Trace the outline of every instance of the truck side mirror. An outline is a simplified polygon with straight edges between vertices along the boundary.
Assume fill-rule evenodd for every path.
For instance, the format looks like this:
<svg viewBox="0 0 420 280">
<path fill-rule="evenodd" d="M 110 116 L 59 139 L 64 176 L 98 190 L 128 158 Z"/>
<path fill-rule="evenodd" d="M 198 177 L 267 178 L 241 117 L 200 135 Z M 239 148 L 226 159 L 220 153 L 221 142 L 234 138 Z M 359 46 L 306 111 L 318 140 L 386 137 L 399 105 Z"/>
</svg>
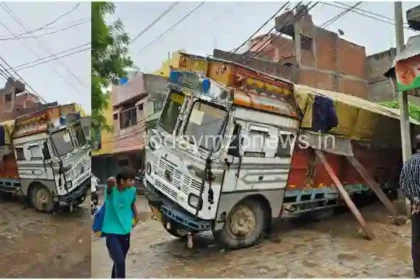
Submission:
<svg viewBox="0 0 420 280">
<path fill-rule="evenodd" d="M 241 155 L 240 151 L 241 139 L 241 129 L 242 129 L 241 125 L 237 124 L 235 124 L 235 126 L 233 134 L 234 137 L 229 146 L 229 148 L 227 154 L 236 157 L 240 157 Z"/>
</svg>

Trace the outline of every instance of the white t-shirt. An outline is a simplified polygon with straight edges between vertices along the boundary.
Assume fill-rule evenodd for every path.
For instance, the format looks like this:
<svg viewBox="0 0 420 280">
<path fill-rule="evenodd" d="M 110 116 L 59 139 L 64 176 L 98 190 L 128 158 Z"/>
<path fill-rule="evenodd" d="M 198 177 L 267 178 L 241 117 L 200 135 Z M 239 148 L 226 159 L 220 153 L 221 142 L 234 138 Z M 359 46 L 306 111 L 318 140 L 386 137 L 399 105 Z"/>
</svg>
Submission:
<svg viewBox="0 0 420 280">
<path fill-rule="evenodd" d="M 97 191 L 98 179 L 98 178 L 92 175 L 91 178 L 91 192 L 95 192 Z"/>
</svg>

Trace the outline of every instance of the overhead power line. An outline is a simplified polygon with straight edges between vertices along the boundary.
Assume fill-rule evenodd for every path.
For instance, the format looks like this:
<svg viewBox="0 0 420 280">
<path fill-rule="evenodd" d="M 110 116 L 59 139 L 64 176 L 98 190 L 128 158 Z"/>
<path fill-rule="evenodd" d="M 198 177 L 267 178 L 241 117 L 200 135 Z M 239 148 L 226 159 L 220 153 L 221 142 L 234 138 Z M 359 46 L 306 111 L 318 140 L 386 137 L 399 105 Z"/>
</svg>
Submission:
<svg viewBox="0 0 420 280">
<path fill-rule="evenodd" d="M 37 95 L 42 101 L 46 103 L 46 102 L 45 98 L 44 98 L 31 87 L 28 82 L 25 81 L 22 76 L 21 77 L 17 71 L 12 68 L 2 56 L 0 56 L 0 60 L 2 60 L 5 65 L 9 68 L 8 70 L 3 66 L 0 64 L 5 72 L 9 75 L 7 76 L 14 78 L 15 76 L 16 75 L 20 81 L 24 83 L 31 91 L 32 89 L 33 94 Z M 15 75 L 12 74 L 9 70 L 10 69 Z M 7 81 L 7 79 L 9 77 L 5 77 Z"/>
<path fill-rule="evenodd" d="M 1 3 L 2 8 L 13 18 L 15 22 L 19 24 L 25 31 L 29 32 L 29 30 L 28 30 L 20 19 L 11 9 L 4 1 L 3 3 Z M 88 88 L 63 62 L 59 60 L 56 61 L 61 64 L 80 84 L 87 88 Z M 63 80 L 77 91 L 80 93 L 83 93 L 68 79 L 67 79 L 60 73 L 54 68 L 53 69 Z M 35 40 L 40 46 L 45 48 L 51 56 L 52 52 L 46 44 L 42 44 L 42 41 L 38 41 L 38 39 L 34 38 Z M 31 49 L 34 53 L 39 59 L 41 58 L 39 54 L 35 51 Z M 6 30 L 7 28 L 12 34 L 13 35 L 17 35 L 12 31 L 6 26 Z M 23 44 L 24 46 L 28 48 L 27 44 Z M 65 15 L 69 14 L 69 12 L 68 12 L 63 15 Z"/>
<path fill-rule="evenodd" d="M 59 16 L 52 21 L 36 29 L 29 31 L 28 31 L 15 35 L 15 37 L 9 38 L 7 39 L 15 39 L 23 35 L 31 34 L 44 29 L 54 24 L 62 18 L 66 16 L 74 11 L 79 7 L 81 3 L 79 2 L 70 10 Z"/>
<path fill-rule="evenodd" d="M 42 34 L 29 36 L 17 36 L 10 38 L 8 38 L 4 39 L 0 38 L 0 41 L 20 40 L 25 39 L 31 39 L 38 38 L 49 35 L 55 34 L 72 28 L 91 22 L 91 20 L 89 19 L 76 23 L 73 24 L 54 31 L 47 32 Z"/>
<path fill-rule="evenodd" d="M 131 42 L 131 44 L 146 32 L 158 22 L 179 4 L 179 2 L 174 2 L 162 13 L 152 22 L 145 28 L 141 31 L 140 31 L 138 35 L 136 35 L 134 39 Z"/>
<path fill-rule="evenodd" d="M 204 2 L 202 2 L 198 5 L 187 14 L 178 21 L 173 25 L 171 26 L 157 37 L 149 43 L 141 48 L 137 53 L 139 53 L 141 52 L 148 47 L 153 44 L 161 38 L 168 33 L 178 25 L 188 18 L 190 16 L 197 10 L 206 3 Z"/>
<path fill-rule="evenodd" d="M 33 64 L 27 63 L 31 65 L 21 65 L 20 67 L 16 67 L 15 70 L 22 70 L 35 67 L 43 64 L 48 63 L 52 61 L 58 60 L 58 59 L 66 57 L 80 53 L 91 49 L 91 47 L 86 47 L 88 48 L 85 48 L 72 52 L 62 55 L 58 56 L 55 54 L 52 56 L 49 57 L 52 58 L 48 60 L 42 59 L 38 60 L 41 62 Z"/>
<path fill-rule="evenodd" d="M 352 6 L 350 6 L 345 10 L 328 20 L 323 24 L 319 27 L 324 28 L 326 28 L 327 27 L 338 20 L 340 18 L 354 9 L 358 6 L 362 4 L 362 2 L 358 2 Z"/>
<path fill-rule="evenodd" d="M 243 46 L 249 42 L 259 31 L 267 25 L 270 21 L 274 19 L 274 17 L 278 15 L 290 2 L 290 0 L 283 5 L 265 22 L 247 39 L 240 45 L 232 51 L 235 53 Z"/>
<path fill-rule="evenodd" d="M 369 11 L 365 9 L 361 9 L 360 7 L 355 7 L 351 12 L 362 16 L 368 18 L 387 24 L 395 26 L 394 25 L 395 23 L 393 19 L 387 16 Z M 333 4 L 332 2 L 323 2 L 324 5 L 326 5 L 337 8 L 341 9 L 345 9 L 349 7 L 351 7 L 343 3 L 335 2 L 333 2 L 337 4 Z M 408 23 L 404 23 L 404 27 L 405 29 L 415 31 L 415 30 L 409 27 Z"/>
<path fill-rule="evenodd" d="M 17 69 L 22 67 L 25 66 L 42 61 L 49 58 L 54 57 L 61 54 L 67 53 L 70 51 L 79 49 L 82 47 L 84 47 L 89 45 L 91 44 L 90 42 L 85 44 L 84 44 L 68 49 L 65 50 L 42 58 L 31 61 L 24 63 L 23 63 L 19 65 L 13 66 L 14 69 Z"/>
</svg>

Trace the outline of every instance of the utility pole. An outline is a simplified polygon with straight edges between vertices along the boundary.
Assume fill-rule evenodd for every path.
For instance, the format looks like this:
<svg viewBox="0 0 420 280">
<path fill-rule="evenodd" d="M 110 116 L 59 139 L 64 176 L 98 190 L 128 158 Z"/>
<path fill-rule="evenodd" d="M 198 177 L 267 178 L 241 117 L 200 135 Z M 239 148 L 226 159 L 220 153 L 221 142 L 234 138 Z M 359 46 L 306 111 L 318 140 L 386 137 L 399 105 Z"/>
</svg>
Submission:
<svg viewBox="0 0 420 280">
<path fill-rule="evenodd" d="M 408 95 L 406 91 L 396 93 L 399 99 L 400 107 L 400 117 L 401 137 L 403 162 L 405 163 L 411 156 L 412 154 L 411 144 L 410 129 L 409 115 L 408 108 Z M 405 44 L 404 41 L 403 16 L 402 2 L 394 2 L 395 31 L 396 35 L 397 54 L 403 50 Z M 410 212 L 410 203 L 406 198 L 406 207 L 409 214 Z M 401 199 L 401 195 L 403 194 L 398 194 Z"/>
</svg>

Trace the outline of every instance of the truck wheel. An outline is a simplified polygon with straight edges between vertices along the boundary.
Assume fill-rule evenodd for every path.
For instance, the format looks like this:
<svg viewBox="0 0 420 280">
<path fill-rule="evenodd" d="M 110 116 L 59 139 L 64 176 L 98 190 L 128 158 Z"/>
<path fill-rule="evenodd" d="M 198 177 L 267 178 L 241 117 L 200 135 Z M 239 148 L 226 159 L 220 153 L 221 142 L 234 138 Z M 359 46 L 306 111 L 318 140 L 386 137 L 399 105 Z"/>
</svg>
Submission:
<svg viewBox="0 0 420 280">
<path fill-rule="evenodd" d="M 167 224 L 168 220 L 167 219 L 162 217 L 162 224 L 166 231 L 173 236 L 182 239 L 187 237 L 188 233 L 186 230 L 181 229 L 181 227 L 175 223 L 173 222 L 171 222 L 170 227 L 170 229 L 167 228 Z"/>
<path fill-rule="evenodd" d="M 223 245 L 231 249 L 236 249 L 249 247 L 255 245 L 256 243 L 261 237 L 264 231 L 268 227 L 267 222 L 270 220 L 266 218 L 264 206 L 258 200 L 245 199 L 234 206 L 234 208 L 230 211 L 222 230 L 219 232 L 215 233 L 215 238 Z"/>
<path fill-rule="evenodd" d="M 86 196 L 84 195 L 80 197 L 73 202 L 74 205 L 78 206 L 84 203 L 84 202 L 86 198 Z"/>
<path fill-rule="evenodd" d="M 30 199 L 32 204 L 37 211 L 50 213 L 51 212 L 55 209 L 58 203 L 54 202 L 53 199 L 51 192 L 44 186 L 40 184 L 34 186 L 31 190 L 30 195 Z"/>
</svg>

